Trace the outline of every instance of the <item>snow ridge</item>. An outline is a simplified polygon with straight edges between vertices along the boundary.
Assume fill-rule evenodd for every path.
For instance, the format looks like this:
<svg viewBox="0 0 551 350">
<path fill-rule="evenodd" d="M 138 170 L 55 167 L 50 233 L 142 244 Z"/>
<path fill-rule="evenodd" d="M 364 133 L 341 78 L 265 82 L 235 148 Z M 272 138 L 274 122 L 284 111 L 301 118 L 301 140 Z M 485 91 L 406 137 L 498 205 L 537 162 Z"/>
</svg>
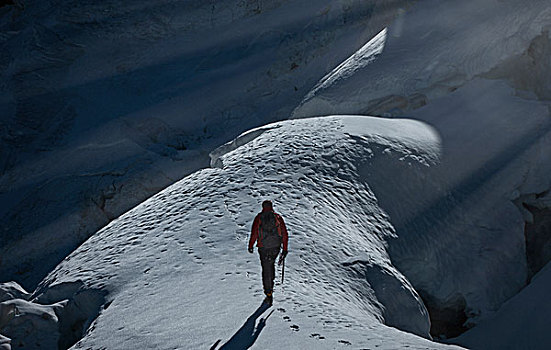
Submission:
<svg viewBox="0 0 551 350">
<path fill-rule="evenodd" d="M 393 265 L 386 250 L 386 241 L 395 235 L 393 227 L 358 171 L 366 161 L 416 153 L 427 162 L 412 168 L 412 159 L 404 158 L 402 171 L 422 171 L 434 163 L 434 149 L 438 147 L 438 139 L 431 128 L 416 121 L 343 116 L 286 121 L 268 128 L 248 142 L 221 156 L 222 167 L 199 171 L 173 185 L 109 224 L 86 242 L 58 266 L 41 284 L 40 290 L 45 292 L 59 284 L 81 281 L 89 288 L 106 291 L 109 308 L 102 311 L 85 337 L 77 343 L 76 348 L 100 347 L 124 341 L 125 347 L 143 346 L 167 348 L 184 346 L 190 348 L 206 348 L 214 343 L 213 333 L 222 339 L 230 339 L 235 318 L 246 318 L 251 300 L 262 299 L 257 257 L 250 257 L 246 251 L 250 223 L 263 199 L 271 198 L 286 221 L 291 234 L 285 285 L 276 286 L 275 299 L 277 310 L 255 345 L 264 348 L 273 348 L 272 341 L 285 348 L 330 348 L 348 343 L 364 347 L 384 343 L 383 348 L 440 348 L 447 347 L 388 327 L 392 326 L 428 338 L 429 322 L 428 315 L 418 295 L 406 279 Z M 420 142 L 405 141 L 397 148 L 395 130 L 410 130 Z M 137 334 L 155 334 L 146 341 Z"/>
<path fill-rule="evenodd" d="M 209 154 L 211 159 L 211 167 L 223 168 L 223 164 L 220 158 L 224 155 L 242 146 L 258 137 L 267 131 L 280 127 L 279 123 L 275 123 L 270 125 L 252 129 L 243 133 L 231 141 L 219 147 L 214 150 Z"/>
</svg>

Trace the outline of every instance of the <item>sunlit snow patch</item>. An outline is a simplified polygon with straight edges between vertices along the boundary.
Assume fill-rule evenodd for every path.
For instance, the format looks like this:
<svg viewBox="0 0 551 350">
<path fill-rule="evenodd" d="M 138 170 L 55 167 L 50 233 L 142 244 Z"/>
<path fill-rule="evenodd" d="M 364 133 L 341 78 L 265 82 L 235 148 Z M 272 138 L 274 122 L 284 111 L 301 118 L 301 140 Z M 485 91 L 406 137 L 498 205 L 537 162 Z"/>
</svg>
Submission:
<svg viewBox="0 0 551 350">
<path fill-rule="evenodd" d="M 390 120 L 352 116 L 341 116 L 287 121 L 264 129 L 236 148 L 232 147 L 221 153 L 219 167 L 197 172 L 173 185 L 112 222 L 92 237 L 57 267 L 41 284 L 40 290 L 44 293 L 59 284 L 82 281 L 87 289 L 107 292 L 106 305 L 76 348 L 209 348 L 214 344 L 227 348 L 236 343 L 267 349 L 277 348 L 296 349 L 318 348 L 327 349 L 348 345 L 359 347 L 402 348 L 444 348 L 448 346 L 429 342 L 429 321 L 427 312 L 418 295 L 404 276 L 394 267 L 387 253 L 387 240 L 394 236 L 394 229 L 387 216 L 379 207 L 377 199 L 358 171 L 375 159 L 404 158 L 402 171 L 423 172 L 438 161 L 439 141 L 435 131 L 423 123 L 411 120 Z M 286 221 L 290 232 L 290 246 L 284 285 L 278 282 L 275 289 L 274 309 L 267 311 L 258 308 L 262 298 L 258 255 L 248 255 L 246 247 L 251 222 L 264 198 L 271 198 Z M 406 157 L 414 153 L 422 162 Z"/>
<path fill-rule="evenodd" d="M 305 98 L 306 101 L 316 95 L 317 91 L 328 87 L 335 83 L 337 80 L 349 78 L 351 76 L 357 71 L 364 68 L 376 59 L 383 51 L 385 46 L 387 35 L 387 28 L 385 28 L 370 40 L 350 57 L 343 62 L 332 71 L 321 79 L 313 89 Z"/>
</svg>

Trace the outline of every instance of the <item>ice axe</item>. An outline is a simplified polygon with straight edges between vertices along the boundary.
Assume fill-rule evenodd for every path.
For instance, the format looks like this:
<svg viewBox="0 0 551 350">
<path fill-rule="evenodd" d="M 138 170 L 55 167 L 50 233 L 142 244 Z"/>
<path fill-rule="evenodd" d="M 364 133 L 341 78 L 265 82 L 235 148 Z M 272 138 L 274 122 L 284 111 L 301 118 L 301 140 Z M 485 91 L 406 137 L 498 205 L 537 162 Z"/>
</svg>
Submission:
<svg viewBox="0 0 551 350">
<path fill-rule="evenodd" d="M 281 276 L 282 274 L 282 279 L 281 283 L 283 284 L 284 279 L 285 263 L 285 257 L 281 256 L 279 260 L 278 265 L 281 265 L 282 267 L 282 271 Z"/>
</svg>

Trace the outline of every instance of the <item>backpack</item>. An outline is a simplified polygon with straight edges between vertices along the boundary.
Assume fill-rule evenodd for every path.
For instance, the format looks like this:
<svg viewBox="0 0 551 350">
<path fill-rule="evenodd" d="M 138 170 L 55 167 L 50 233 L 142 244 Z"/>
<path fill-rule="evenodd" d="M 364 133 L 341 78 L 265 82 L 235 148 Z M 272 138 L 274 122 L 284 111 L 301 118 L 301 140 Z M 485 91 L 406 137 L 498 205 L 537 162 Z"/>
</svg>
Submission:
<svg viewBox="0 0 551 350">
<path fill-rule="evenodd" d="M 282 238 L 279 233 L 277 220 L 275 212 L 268 211 L 260 213 L 260 240 L 263 248 L 271 248 L 280 247 L 282 242 Z"/>
</svg>

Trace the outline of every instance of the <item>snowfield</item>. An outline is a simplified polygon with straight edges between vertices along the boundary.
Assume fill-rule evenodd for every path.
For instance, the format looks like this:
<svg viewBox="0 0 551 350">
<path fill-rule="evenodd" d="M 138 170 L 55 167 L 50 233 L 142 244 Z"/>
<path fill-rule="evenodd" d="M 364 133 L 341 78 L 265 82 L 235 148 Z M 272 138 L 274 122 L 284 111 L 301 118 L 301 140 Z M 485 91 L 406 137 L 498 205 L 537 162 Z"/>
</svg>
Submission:
<svg viewBox="0 0 551 350">
<path fill-rule="evenodd" d="M 516 0 L 330 1 L 259 0 L 123 2 L 119 0 L 58 2 L 30 0 L 0 7 L 0 349 L 315 349 L 454 349 L 545 350 L 551 347 L 549 307 L 551 244 L 551 7 L 548 0 L 532 0 L 529 6 Z M 260 305 L 263 298 L 258 254 L 250 255 L 246 249 L 252 221 L 264 199 L 271 199 L 288 226 L 290 239 L 284 284 L 278 271 L 273 308 Z"/>
<path fill-rule="evenodd" d="M 549 86 L 551 43 L 551 8 L 548 1 L 534 1 L 528 6 L 516 1 L 421 1 L 364 46 L 362 54 L 353 55 L 320 80 L 293 112 L 295 118 L 331 114 L 364 114 L 388 116 L 405 116 L 428 123 L 436 129 L 442 140 L 442 162 L 423 179 L 397 176 L 379 177 L 367 180 L 381 206 L 389 215 L 399 238 L 389 242 L 389 251 L 394 263 L 420 293 L 431 315 L 433 336 L 453 338 L 495 313 L 503 303 L 520 292 L 551 259 L 551 207 L 549 199 L 551 188 L 551 97 Z M 504 328 L 486 327 L 485 339 L 478 345 L 471 339 L 468 345 L 477 348 L 516 349 L 515 342 L 491 342 L 505 332 L 526 334 L 532 326 L 515 324 Z M 538 336 L 547 341 L 525 343 L 525 348 L 548 348 L 551 340 L 544 332 Z M 393 174 L 392 162 L 374 167 L 382 173 Z M 392 188 L 405 182 L 409 184 L 406 191 L 394 192 Z M 543 297 L 538 303 L 548 302 Z"/>
<path fill-rule="evenodd" d="M 541 301 L 547 299 L 551 282 L 551 265 L 547 264 L 533 279 L 531 283 L 517 295 L 509 300 L 494 314 L 479 322 L 478 326 L 466 332 L 456 340 L 465 346 L 477 349 L 544 349 L 549 343 L 549 315 L 551 311 L 551 303 Z M 504 328 L 507 332 L 503 332 Z"/>
<path fill-rule="evenodd" d="M 549 34 L 551 27 L 551 9 L 547 0 L 532 0 L 529 7 L 519 1 L 478 0 L 456 1 L 427 0 L 419 3 L 406 13 L 402 13 L 395 22 L 365 45 L 362 55 L 353 55 L 320 80 L 293 112 L 294 117 L 302 117 L 335 114 L 354 114 L 361 111 L 365 114 L 378 114 L 403 115 L 455 90 L 476 78 L 506 79 L 524 92 L 528 91 L 540 98 L 549 100 L 551 96 L 548 83 L 548 75 L 551 70 L 548 55 L 550 51 Z"/>
<path fill-rule="evenodd" d="M 106 303 L 91 316 L 99 315 L 76 348 L 208 348 L 220 339 L 220 345 L 253 343 L 259 349 L 279 348 L 302 349 L 314 347 L 332 349 L 352 345 L 359 348 L 377 347 L 391 349 L 407 347 L 422 349 L 448 347 L 422 338 L 429 338 L 429 316 L 418 295 L 404 276 L 394 267 L 387 252 L 387 240 L 395 235 L 394 228 L 358 169 L 388 158 L 399 159 L 401 171 L 421 174 L 438 161 L 439 140 L 433 129 L 417 121 L 356 117 L 327 117 L 282 122 L 268 126 L 244 144 L 218 157 L 218 167 L 197 172 L 171 186 L 112 222 L 92 237 L 61 263 L 41 284 L 34 297 L 56 303 L 48 294 L 57 295 L 57 299 L 73 298 L 84 291 L 93 291 L 105 297 Z M 274 308 L 257 310 L 262 300 L 258 255 L 248 255 L 246 248 L 251 222 L 264 198 L 273 198 L 276 210 L 284 216 L 290 232 L 290 248 L 285 284 L 276 286 Z M 70 285 L 81 285 L 76 293 Z M 400 136 L 407 129 L 408 137 Z M 256 317 L 259 323 L 253 332 Z"/>
</svg>

